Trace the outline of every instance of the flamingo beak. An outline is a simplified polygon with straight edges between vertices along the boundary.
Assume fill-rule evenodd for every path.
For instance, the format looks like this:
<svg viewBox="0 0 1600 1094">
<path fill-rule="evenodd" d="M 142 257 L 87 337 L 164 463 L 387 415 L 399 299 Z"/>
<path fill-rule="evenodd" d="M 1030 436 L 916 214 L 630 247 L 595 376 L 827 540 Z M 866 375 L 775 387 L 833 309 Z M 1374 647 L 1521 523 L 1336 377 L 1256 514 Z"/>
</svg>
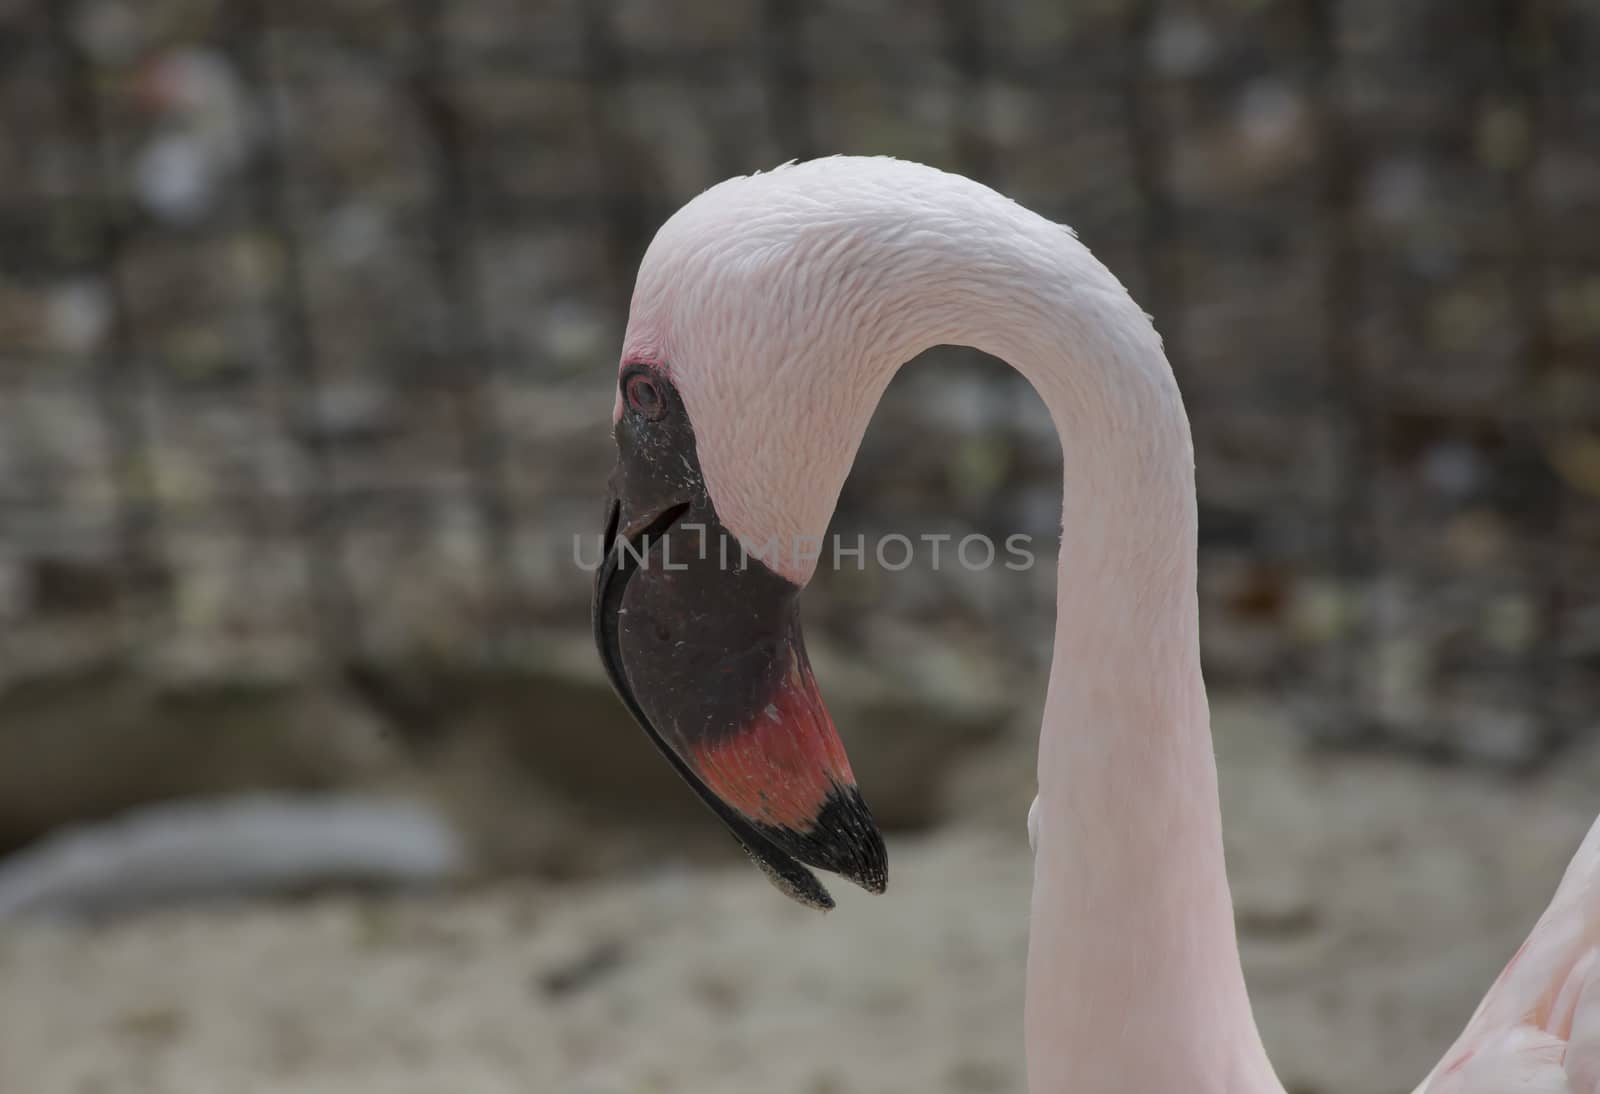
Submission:
<svg viewBox="0 0 1600 1094">
<path fill-rule="evenodd" d="M 597 647 L 614 688 L 651 740 L 780 890 L 804 904 L 827 910 L 834 901 L 807 866 L 833 871 L 876 893 L 887 885 L 884 843 L 856 786 L 845 751 L 820 696 L 804 646 L 798 612 L 799 587 L 745 554 L 718 518 L 699 472 L 692 433 L 674 390 L 667 389 L 678 420 L 636 421 L 624 414 L 616 429 L 620 457 L 610 483 L 602 562 L 595 579 L 593 615 Z"/>
</svg>

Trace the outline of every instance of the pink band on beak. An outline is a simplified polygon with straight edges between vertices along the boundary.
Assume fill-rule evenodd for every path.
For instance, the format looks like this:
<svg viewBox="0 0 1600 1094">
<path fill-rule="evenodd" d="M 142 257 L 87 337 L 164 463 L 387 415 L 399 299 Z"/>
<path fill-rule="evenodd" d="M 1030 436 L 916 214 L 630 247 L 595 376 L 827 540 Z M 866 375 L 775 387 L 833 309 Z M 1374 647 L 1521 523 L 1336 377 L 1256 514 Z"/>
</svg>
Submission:
<svg viewBox="0 0 1600 1094">
<path fill-rule="evenodd" d="M 766 707 L 749 724 L 716 741 L 694 746 L 691 762 L 710 789 L 731 806 L 755 822 L 803 833 L 811 829 L 832 793 L 856 785 L 848 758 L 808 665 L 799 660 L 791 665 Z"/>
</svg>

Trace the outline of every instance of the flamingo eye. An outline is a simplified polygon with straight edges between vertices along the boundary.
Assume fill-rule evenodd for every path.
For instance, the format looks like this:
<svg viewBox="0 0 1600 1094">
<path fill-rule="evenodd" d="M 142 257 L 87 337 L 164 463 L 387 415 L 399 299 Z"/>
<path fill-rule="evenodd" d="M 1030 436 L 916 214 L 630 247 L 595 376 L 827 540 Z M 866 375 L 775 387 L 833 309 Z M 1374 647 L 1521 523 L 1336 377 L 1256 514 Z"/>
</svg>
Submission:
<svg viewBox="0 0 1600 1094">
<path fill-rule="evenodd" d="M 626 401 L 631 408 L 647 420 L 658 420 L 666 413 L 667 404 L 659 385 L 652 377 L 644 373 L 636 373 L 627 379 L 624 389 Z"/>
</svg>

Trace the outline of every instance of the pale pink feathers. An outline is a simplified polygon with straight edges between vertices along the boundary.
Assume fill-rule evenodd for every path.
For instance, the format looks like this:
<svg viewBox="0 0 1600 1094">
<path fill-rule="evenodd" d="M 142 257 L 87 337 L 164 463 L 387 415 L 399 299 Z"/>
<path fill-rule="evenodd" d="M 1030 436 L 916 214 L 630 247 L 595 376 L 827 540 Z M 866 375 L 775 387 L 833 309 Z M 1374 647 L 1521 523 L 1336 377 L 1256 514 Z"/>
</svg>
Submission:
<svg viewBox="0 0 1600 1094">
<path fill-rule="evenodd" d="M 1572 861 L 1548 909 L 1490 989 L 1464 1031 L 1417 1094 L 1600 1094 L 1600 824 L 1597 820 Z"/>
<path fill-rule="evenodd" d="M 1150 320 L 1072 234 L 972 181 L 899 160 L 834 157 L 722 183 L 688 204 L 661 229 L 642 263 L 622 357 L 667 368 L 685 396 L 710 495 L 725 524 L 748 545 L 822 535 L 876 402 L 899 365 L 932 344 L 973 345 L 1010 362 L 1036 386 L 1061 434 L 1066 482 L 1054 658 L 1039 757 L 1040 794 L 1028 819 L 1036 853 L 1027 992 L 1028 1089 L 1040 1094 L 1282 1094 L 1261 1047 L 1243 988 L 1223 860 L 1215 770 L 1198 650 L 1193 450 L 1182 402 Z M 1600 823 L 1586 838 L 1547 912 L 1419 1094 L 1600 1094 Z M 801 557 L 773 567 L 803 585 L 814 562 Z"/>
</svg>

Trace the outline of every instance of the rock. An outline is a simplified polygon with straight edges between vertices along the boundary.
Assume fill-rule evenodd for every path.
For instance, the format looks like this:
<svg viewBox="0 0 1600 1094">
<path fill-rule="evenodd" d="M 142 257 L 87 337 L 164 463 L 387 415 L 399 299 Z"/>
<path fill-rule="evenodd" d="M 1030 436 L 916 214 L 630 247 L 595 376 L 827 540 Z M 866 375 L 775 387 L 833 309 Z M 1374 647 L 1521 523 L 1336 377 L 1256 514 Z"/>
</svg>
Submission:
<svg viewBox="0 0 1600 1094">
<path fill-rule="evenodd" d="M 231 681 L 163 686 L 135 667 L 107 662 L 91 672 L 80 668 L 9 685 L 0 697 L 0 851 L 22 846 L 58 828 L 82 821 L 108 818 L 150 802 L 247 790 L 303 789 L 381 781 L 399 760 L 370 716 L 346 697 L 284 683 Z"/>
<path fill-rule="evenodd" d="M 70 826 L 0 861 L 0 921 L 18 917 L 101 918 L 166 906 L 301 893 L 325 887 L 431 887 L 459 878 L 468 864 L 459 836 L 428 806 L 400 800 L 368 800 L 347 796 L 297 797 L 256 795 L 246 797 L 183 801 L 147 807 L 99 824 Z"/>
<path fill-rule="evenodd" d="M 1217 61 L 1221 52 L 1216 33 L 1209 22 L 1193 14 L 1176 13 L 1165 16 L 1157 23 L 1148 46 L 1151 61 L 1158 72 L 1169 78 L 1190 78 L 1199 75 Z"/>
</svg>

